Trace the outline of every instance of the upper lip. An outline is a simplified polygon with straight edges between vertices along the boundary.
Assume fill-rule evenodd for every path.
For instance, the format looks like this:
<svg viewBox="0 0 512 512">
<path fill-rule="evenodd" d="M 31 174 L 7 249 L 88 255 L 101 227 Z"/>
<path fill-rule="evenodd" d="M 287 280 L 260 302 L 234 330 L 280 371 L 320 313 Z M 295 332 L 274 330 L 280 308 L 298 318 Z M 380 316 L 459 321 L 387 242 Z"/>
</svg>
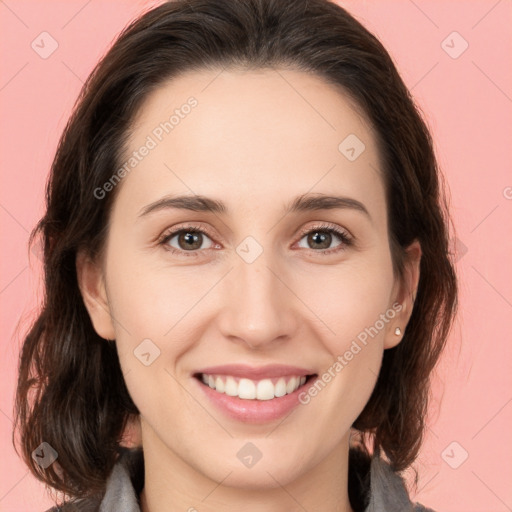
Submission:
<svg viewBox="0 0 512 512">
<path fill-rule="evenodd" d="M 257 367 L 241 364 L 226 364 L 228 365 L 223 365 L 208 367 L 196 371 L 194 374 L 227 375 L 256 380 L 285 376 L 305 376 L 314 374 L 314 372 L 307 369 L 294 366 L 276 364 Z"/>
</svg>

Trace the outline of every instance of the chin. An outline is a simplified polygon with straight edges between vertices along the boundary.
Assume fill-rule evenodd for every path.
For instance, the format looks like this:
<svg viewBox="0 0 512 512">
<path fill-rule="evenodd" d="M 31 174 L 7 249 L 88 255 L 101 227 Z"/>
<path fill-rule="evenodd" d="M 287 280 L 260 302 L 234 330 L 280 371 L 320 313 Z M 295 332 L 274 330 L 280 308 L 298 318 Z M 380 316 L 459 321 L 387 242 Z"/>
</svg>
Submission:
<svg viewBox="0 0 512 512">
<path fill-rule="evenodd" d="M 284 464 L 283 461 L 278 462 L 266 463 L 261 459 L 251 467 L 244 467 L 243 464 L 227 467 L 220 474 L 216 474 L 213 479 L 220 482 L 225 486 L 235 488 L 242 490 L 251 490 L 256 491 L 261 490 L 278 488 L 289 484 L 300 476 L 300 469 L 295 461 L 291 461 Z"/>
</svg>

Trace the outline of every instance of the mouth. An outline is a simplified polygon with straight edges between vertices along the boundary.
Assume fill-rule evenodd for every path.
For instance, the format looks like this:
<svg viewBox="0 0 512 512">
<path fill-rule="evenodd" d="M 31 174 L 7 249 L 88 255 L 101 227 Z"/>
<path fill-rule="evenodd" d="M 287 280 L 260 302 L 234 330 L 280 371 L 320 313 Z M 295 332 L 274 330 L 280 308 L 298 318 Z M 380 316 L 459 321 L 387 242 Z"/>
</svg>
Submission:
<svg viewBox="0 0 512 512">
<path fill-rule="evenodd" d="M 249 400 L 266 401 L 273 400 L 296 393 L 318 375 L 317 374 L 299 375 L 287 375 L 258 379 L 252 379 L 235 375 L 204 373 L 198 372 L 192 376 L 199 381 L 202 386 L 207 387 L 219 394 L 224 394 L 230 397 L 235 397 L 242 400 Z"/>
<path fill-rule="evenodd" d="M 197 372 L 193 376 L 193 381 L 197 382 L 200 391 L 206 397 L 208 406 L 210 404 L 227 418 L 246 424 L 264 424 L 278 420 L 288 415 L 302 403 L 300 399 L 301 394 L 306 392 L 307 387 L 312 385 L 318 378 L 318 374 L 292 375 L 262 378 L 258 380 L 226 374 Z"/>
<path fill-rule="evenodd" d="M 211 405 L 226 417 L 238 422 L 249 423 L 264 423 L 277 420 L 289 414 L 302 403 L 300 397 L 319 375 L 310 368 L 280 364 L 272 364 L 264 366 L 254 366 L 246 364 L 225 364 L 196 369 L 191 375 L 199 388 L 199 392 L 205 395 L 207 402 L 207 406 Z"/>
</svg>

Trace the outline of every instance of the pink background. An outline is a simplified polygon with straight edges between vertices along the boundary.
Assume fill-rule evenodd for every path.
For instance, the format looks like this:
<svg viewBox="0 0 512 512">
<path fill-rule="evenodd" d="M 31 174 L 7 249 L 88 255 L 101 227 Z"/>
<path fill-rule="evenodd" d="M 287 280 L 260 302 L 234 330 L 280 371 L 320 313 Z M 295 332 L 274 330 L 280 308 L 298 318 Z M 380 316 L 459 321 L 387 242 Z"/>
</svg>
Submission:
<svg viewBox="0 0 512 512">
<path fill-rule="evenodd" d="M 459 253 L 458 270 L 461 282 L 460 313 L 435 380 L 429 432 L 416 465 L 420 478 L 415 499 L 441 512 L 504 512 L 512 509 L 512 402 L 511 341 L 512 274 L 511 257 L 512 203 L 511 145 L 512 141 L 512 1 L 387 1 L 373 2 L 353 0 L 340 2 L 378 36 L 390 52 L 432 127 L 439 159 L 449 185 Z M 36 254 L 28 261 L 27 236 L 43 212 L 44 184 L 59 137 L 84 79 L 124 25 L 139 13 L 159 2 L 127 1 L 8 1 L 0 3 L 0 39 L 3 63 L 0 72 L 0 130 L 2 186 L 0 193 L 0 220 L 3 254 L 0 271 L 1 332 L 0 471 L 0 511 L 43 511 L 52 505 L 42 484 L 32 477 L 17 457 L 11 445 L 12 409 L 18 351 L 22 334 L 41 294 L 39 261 Z M 45 60 L 30 47 L 46 31 L 58 42 L 58 49 Z M 453 58 L 465 47 L 465 40 L 469 46 L 459 57 Z"/>
</svg>

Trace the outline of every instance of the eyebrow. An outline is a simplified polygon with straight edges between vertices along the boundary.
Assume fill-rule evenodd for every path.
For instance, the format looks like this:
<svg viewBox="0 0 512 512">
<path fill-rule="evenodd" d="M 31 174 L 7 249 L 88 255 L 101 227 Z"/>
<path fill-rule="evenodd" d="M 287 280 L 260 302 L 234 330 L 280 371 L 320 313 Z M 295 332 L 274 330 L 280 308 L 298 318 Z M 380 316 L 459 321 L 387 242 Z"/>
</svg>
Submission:
<svg viewBox="0 0 512 512">
<path fill-rule="evenodd" d="M 184 195 L 180 196 L 166 196 L 142 208 L 138 216 L 140 218 L 148 215 L 151 213 L 168 209 L 177 209 L 198 212 L 207 212 L 227 215 L 229 211 L 226 205 L 221 201 L 201 195 Z M 286 214 L 290 213 L 310 211 L 337 209 L 351 209 L 364 213 L 371 221 L 371 217 L 366 207 L 360 201 L 347 197 L 320 194 L 316 195 L 310 194 L 304 194 L 297 197 L 284 208 Z"/>
</svg>

